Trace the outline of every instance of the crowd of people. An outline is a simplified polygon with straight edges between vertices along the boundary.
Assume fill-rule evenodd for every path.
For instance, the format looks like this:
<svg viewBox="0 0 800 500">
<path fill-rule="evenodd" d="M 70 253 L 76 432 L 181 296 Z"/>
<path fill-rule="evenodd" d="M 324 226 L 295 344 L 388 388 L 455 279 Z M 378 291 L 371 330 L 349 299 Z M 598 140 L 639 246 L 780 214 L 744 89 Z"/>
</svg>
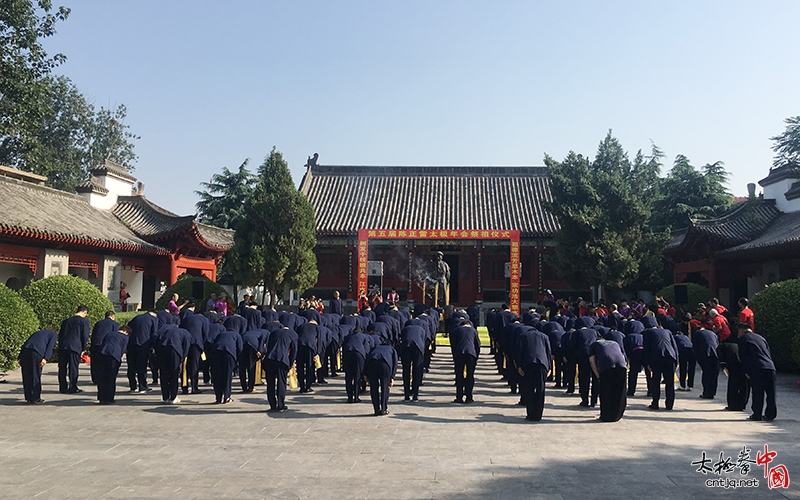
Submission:
<svg viewBox="0 0 800 500">
<path fill-rule="evenodd" d="M 58 342 L 59 391 L 68 394 L 80 393 L 78 365 L 87 348 L 99 404 L 115 404 L 117 378 L 123 356 L 127 352 L 127 377 L 131 393 L 149 392 L 148 367 L 154 384 L 159 383 L 164 404 L 180 404 L 179 393 L 201 393 L 200 385 L 212 385 L 216 404 L 232 403 L 233 379 L 237 375 L 243 393 L 253 393 L 257 378 L 264 374 L 269 412 L 285 412 L 287 387 L 296 385 L 304 395 L 343 372 L 348 403 L 359 403 L 368 386 L 375 415 L 388 415 L 388 398 L 398 370 L 402 370 L 403 401 L 413 404 L 419 400 L 420 387 L 435 352 L 437 332 L 443 329 L 451 348 L 456 403 L 473 404 L 474 375 L 481 348 L 477 328 L 479 312 L 474 306 L 461 311 L 448 307 L 446 311 L 418 305 L 413 312 L 398 308 L 399 297 L 394 289 L 382 300 L 359 301 L 357 313 L 345 315 L 338 292 L 329 302 L 328 312 L 316 296 L 302 302 L 297 314 L 259 306 L 247 296 L 235 307 L 226 296 L 210 298 L 202 307 L 173 295 L 166 308 L 138 315 L 121 328 L 111 310 L 91 330 L 84 305 L 62 323 L 58 333 L 45 329 L 34 333 L 24 344 L 19 356 L 26 402 L 41 405 L 41 372 Z M 775 398 L 775 368 L 765 339 L 753 332 L 753 315 L 745 298 L 741 299 L 736 336 L 730 335 L 729 312 L 715 299 L 676 320 L 676 310 L 661 297 L 649 306 L 643 303 L 591 304 L 580 300 L 553 300 L 551 294 L 541 306 L 529 308 L 521 317 L 505 306 L 487 311 L 486 322 L 491 343 L 490 354 L 512 393 L 518 393 L 528 420 L 541 420 L 544 410 L 546 382 L 573 395 L 577 384 L 581 407 L 600 406 L 600 420 L 614 422 L 623 417 L 628 397 L 636 395 L 639 374 L 644 371 L 651 410 L 660 410 L 663 386 L 665 411 L 674 408 L 676 370 L 680 390 L 693 390 L 697 364 L 702 371 L 700 398 L 715 399 L 720 368 L 728 375 L 727 410 L 743 411 L 752 393 L 752 420 L 773 420 L 777 413 Z"/>
</svg>

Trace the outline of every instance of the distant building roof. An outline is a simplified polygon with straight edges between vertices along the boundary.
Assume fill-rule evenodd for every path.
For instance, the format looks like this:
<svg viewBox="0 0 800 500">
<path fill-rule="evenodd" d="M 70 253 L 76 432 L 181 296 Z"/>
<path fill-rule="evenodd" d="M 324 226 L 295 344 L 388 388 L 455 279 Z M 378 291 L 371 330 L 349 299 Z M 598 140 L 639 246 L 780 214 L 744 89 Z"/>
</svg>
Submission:
<svg viewBox="0 0 800 500">
<path fill-rule="evenodd" d="M 0 233 L 5 239 L 16 240 L 32 240 L 48 241 L 74 247 L 84 246 L 136 253 L 167 255 L 169 251 L 157 245 L 144 241 L 123 225 L 111 213 L 91 207 L 84 197 L 21 180 L 0 176 Z"/>
<path fill-rule="evenodd" d="M 555 217 L 543 208 L 542 203 L 552 200 L 546 167 L 389 166 L 334 166 L 313 164 L 308 168 L 300 188 L 315 209 L 317 235 L 355 235 L 359 229 L 375 228 L 388 229 L 515 229 L 520 231 L 522 237 L 551 237 L 560 228 Z"/>
<path fill-rule="evenodd" d="M 215 227 L 196 222 L 196 215 L 180 216 L 168 211 L 149 201 L 143 196 L 120 196 L 112 210 L 113 214 L 140 237 L 148 241 L 155 242 L 163 241 L 172 238 L 176 233 L 188 232 L 194 235 L 202 245 L 216 251 L 226 251 L 232 247 L 234 231 Z"/>
<path fill-rule="evenodd" d="M 767 229 L 757 237 L 739 245 L 721 251 L 717 254 L 722 258 L 743 258 L 752 257 L 756 258 L 769 256 L 773 257 L 795 255 L 800 251 L 800 212 L 791 212 L 789 213 L 782 213 L 774 219 Z"/>
<path fill-rule="evenodd" d="M 122 179 L 133 182 L 137 181 L 135 177 L 129 173 L 128 167 L 110 160 L 106 159 L 103 163 L 91 169 L 90 173 L 94 175 L 100 175 L 104 174 L 118 177 Z"/>
</svg>

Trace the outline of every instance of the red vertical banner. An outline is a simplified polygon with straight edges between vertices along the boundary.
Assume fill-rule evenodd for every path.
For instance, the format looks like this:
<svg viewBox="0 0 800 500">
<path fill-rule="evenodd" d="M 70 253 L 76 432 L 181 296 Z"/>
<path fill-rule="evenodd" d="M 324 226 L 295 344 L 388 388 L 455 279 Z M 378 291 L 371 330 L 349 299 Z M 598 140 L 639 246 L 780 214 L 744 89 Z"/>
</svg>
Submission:
<svg viewBox="0 0 800 500">
<path fill-rule="evenodd" d="M 509 303 L 511 311 L 519 315 L 521 310 L 520 289 L 520 234 L 518 230 L 510 231 L 510 292 Z"/>
<path fill-rule="evenodd" d="M 358 273 L 357 284 L 357 298 L 359 297 L 362 290 L 366 291 L 367 287 L 367 277 L 368 255 L 368 231 L 363 229 L 358 231 L 358 260 L 357 269 Z"/>
</svg>

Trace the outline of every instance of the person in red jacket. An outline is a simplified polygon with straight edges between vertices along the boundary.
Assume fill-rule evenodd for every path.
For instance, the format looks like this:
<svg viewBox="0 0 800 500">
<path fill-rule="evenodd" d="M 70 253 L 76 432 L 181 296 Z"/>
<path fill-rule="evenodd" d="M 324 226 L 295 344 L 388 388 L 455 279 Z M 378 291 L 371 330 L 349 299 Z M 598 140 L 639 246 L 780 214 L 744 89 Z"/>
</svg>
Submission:
<svg viewBox="0 0 800 500">
<path fill-rule="evenodd" d="M 753 330 L 755 329 L 754 322 L 754 315 L 753 311 L 749 307 L 749 303 L 748 299 L 743 297 L 739 299 L 738 303 L 741 309 L 739 316 L 739 323 L 746 323 L 750 325 L 750 329 Z"/>
<path fill-rule="evenodd" d="M 720 342 L 724 342 L 731 334 L 731 331 L 727 319 L 715 309 L 713 308 L 708 311 L 709 329 L 713 331 L 718 335 Z"/>
</svg>

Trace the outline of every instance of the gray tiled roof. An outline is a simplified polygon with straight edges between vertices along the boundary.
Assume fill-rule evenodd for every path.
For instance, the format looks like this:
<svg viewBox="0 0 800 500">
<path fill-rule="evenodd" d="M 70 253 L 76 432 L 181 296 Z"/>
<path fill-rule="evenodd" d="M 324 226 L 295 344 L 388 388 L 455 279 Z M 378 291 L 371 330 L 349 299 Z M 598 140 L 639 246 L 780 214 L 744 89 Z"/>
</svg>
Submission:
<svg viewBox="0 0 800 500">
<path fill-rule="evenodd" d="M 139 236 L 149 241 L 158 241 L 181 231 L 196 231 L 197 236 L 209 246 L 221 250 L 227 250 L 232 247 L 234 231 L 214 227 L 196 222 L 195 215 L 181 216 L 168 211 L 159 206 L 152 203 L 143 196 L 120 196 L 116 204 L 112 209 L 113 214 L 122 221 Z"/>
<path fill-rule="evenodd" d="M 108 174 L 122 178 L 135 183 L 136 178 L 130 174 L 127 167 L 107 159 L 106 159 L 103 164 L 96 166 L 91 169 L 91 174 L 95 175 L 102 174 Z"/>
<path fill-rule="evenodd" d="M 138 237 L 121 223 L 109 212 L 92 208 L 83 196 L 5 177 L 0 177 L 0 233 L 4 238 L 17 239 L 36 239 L 44 241 L 54 241 L 67 246 L 86 246 L 140 253 L 169 254 L 167 250 L 159 246 L 149 243 Z"/>
<path fill-rule="evenodd" d="M 317 233 L 321 235 L 355 235 L 359 229 L 375 228 L 390 229 L 519 229 L 522 237 L 551 237 L 559 228 L 556 218 L 542 207 L 542 202 L 552 200 L 546 167 L 420 167 L 340 166 L 312 165 L 306 174 L 300 188 L 315 209 Z"/>
<path fill-rule="evenodd" d="M 776 217 L 765 231 L 756 238 L 736 246 L 720 251 L 719 255 L 726 258 L 735 257 L 742 257 L 747 255 L 770 252 L 779 252 L 783 251 L 795 254 L 800 247 L 800 212 L 793 212 L 789 213 L 783 213 Z"/>
</svg>

